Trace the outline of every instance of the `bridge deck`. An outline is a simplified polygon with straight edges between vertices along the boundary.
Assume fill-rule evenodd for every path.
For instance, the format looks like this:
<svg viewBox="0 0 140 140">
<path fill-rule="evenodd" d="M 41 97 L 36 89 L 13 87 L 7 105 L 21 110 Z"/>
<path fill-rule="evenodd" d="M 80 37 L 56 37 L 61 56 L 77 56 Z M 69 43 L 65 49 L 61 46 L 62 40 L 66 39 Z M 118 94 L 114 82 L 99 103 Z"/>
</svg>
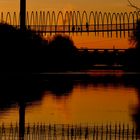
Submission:
<svg viewBox="0 0 140 140">
<path fill-rule="evenodd" d="M 115 32 L 130 32 L 134 30 L 135 30 L 136 26 L 135 28 L 136 25 L 132 23 L 127 24 L 127 23 L 125 24 L 105 24 L 93 25 L 89 25 L 88 27 L 85 25 L 27 25 L 27 28 L 39 33 L 81 33 L 88 32 L 86 33 L 90 32 L 88 33 L 95 32 L 93 33 L 100 32 L 112 32 L 110 33 Z M 19 25 L 13 25 L 15 26 L 19 28 Z"/>
</svg>

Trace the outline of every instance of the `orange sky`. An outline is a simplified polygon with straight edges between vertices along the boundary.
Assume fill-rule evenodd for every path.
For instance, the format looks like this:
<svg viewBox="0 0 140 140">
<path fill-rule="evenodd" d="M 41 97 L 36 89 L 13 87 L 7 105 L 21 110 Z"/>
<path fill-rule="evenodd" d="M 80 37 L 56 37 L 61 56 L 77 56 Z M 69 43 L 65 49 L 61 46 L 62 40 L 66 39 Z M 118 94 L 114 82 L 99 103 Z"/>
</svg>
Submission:
<svg viewBox="0 0 140 140">
<path fill-rule="evenodd" d="M 102 33 L 101 32 L 99 36 L 95 36 L 94 32 L 93 34 L 92 32 L 91 35 L 81 35 L 77 36 L 75 35 L 71 36 L 74 41 L 76 46 L 79 48 L 83 48 L 87 47 L 92 48 L 112 48 L 114 47 L 118 49 L 121 48 L 127 48 L 132 47 L 132 46 L 129 41 L 127 36 L 125 37 L 116 37 L 116 33 L 114 33 L 113 37 L 108 37 L 106 36 L 102 37 Z"/>
<path fill-rule="evenodd" d="M 127 34 L 127 33 L 126 31 L 126 35 L 124 38 L 123 34 L 121 38 L 118 34 L 118 37 L 116 37 L 116 33 L 115 31 L 112 35 L 112 37 L 108 37 L 106 32 L 103 38 L 102 33 L 98 33 L 100 34 L 95 36 L 95 33 L 82 33 L 82 36 L 81 33 L 75 34 L 77 33 L 72 34 L 72 33 L 69 35 L 72 40 L 73 40 L 76 47 L 79 48 L 91 48 L 98 49 L 98 48 L 102 49 L 107 48 L 112 49 L 114 47 L 117 49 L 135 47 L 130 43 L 129 38 Z M 50 34 L 46 36 L 50 39 Z"/>
<path fill-rule="evenodd" d="M 113 11 L 111 12 L 129 11 L 133 9 L 128 6 L 128 1 L 126 0 L 105 0 L 107 1 L 101 0 L 81 0 L 58 0 L 27 0 L 27 10 L 56 10 L 60 11 L 59 10 L 65 11 L 63 10 L 79 10 L 83 11 L 84 10 L 89 11 L 93 10 L 94 11 Z M 15 11 L 19 10 L 19 1 L 21 0 L 1 0 L 0 3 L 0 11 Z M 138 0 L 132 0 L 134 4 L 140 6 L 140 1 Z"/>
</svg>

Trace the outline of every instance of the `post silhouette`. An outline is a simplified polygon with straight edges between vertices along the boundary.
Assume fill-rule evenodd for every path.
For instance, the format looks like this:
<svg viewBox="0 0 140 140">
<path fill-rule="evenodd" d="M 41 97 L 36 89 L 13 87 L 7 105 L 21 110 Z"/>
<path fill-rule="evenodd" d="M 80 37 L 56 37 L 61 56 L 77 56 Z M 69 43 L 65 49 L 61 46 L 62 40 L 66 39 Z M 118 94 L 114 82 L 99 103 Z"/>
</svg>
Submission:
<svg viewBox="0 0 140 140">
<path fill-rule="evenodd" d="M 22 140 L 24 139 L 24 135 L 25 123 L 25 106 L 24 101 L 21 100 L 19 104 L 19 139 Z M 20 0 L 20 28 L 23 32 L 26 28 L 26 0 Z"/>
<path fill-rule="evenodd" d="M 25 30 L 26 28 L 26 0 L 20 0 L 20 28 L 21 30 Z"/>
<path fill-rule="evenodd" d="M 25 126 L 25 102 L 22 100 L 20 100 L 19 105 L 19 140 L 24 140 Z"/>
</svg>

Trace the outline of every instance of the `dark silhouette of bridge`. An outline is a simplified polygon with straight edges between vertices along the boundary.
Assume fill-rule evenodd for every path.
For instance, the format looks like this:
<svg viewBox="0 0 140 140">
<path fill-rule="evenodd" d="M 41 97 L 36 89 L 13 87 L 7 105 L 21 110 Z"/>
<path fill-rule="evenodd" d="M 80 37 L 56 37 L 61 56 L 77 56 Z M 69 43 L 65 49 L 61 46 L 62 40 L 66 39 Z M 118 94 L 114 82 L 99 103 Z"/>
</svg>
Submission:
<svg viewBox="0 0 140 140">
<path fill-rule="evenodd" d="M 120 53 L 121 52 L 125 52 L 127 50 L 129 49 L 121 49 L 111 48 L 113 49 L 109 48 L 111 49 L 103 48 L 98 49 L 100 48 L 96 49 L 96 48 L 91 49 L 89 48 L 79 48 L 78 51 L 81 52 L 87 51 L 88 52 L 104 52 L 102 53 L 107 52 L 116 52 Z"/>
<path fill-rule="evenodd" d="M 104 32 L 110 33 L 112 37 L 112 32 L 116 32 L 116 36 L 121 35 L 119 36 L 124 35 L 125 37 L 125 33 L 128 32 L 128 36 L 129 36 L 131 31 L 136 29 L 136 22 L 140 17 L 140 11 L 135 11 L 127 13 L 128 12 L 120 13 L 94 12 L 92 11 L 88 13 L 89 12 L 83 11 L 84 12 L 76 11 L 66 11 L 64 14 L 62 11 L 56 12 L 52 11 L 45 11 L 35 12 L 31 11 L 33 12 L 27 12 L 26 15 L 26 27 L 31 29 L 39 33 L 45 34 L 48 33 L 52 34 L 53 33 L 81 33 L 88 32 L 86 33 L 94 32 L 95 34 L 101 32 L 102 32 L 104 36 Z M 17 27 L 20 27 L 19 17 L 20 17 L 18 13 L 15 12 L 11 13 L 10 12 L 6 13 L 1 12 L 0 17 L 0 21 L 8 23 Z"/>
</svg>

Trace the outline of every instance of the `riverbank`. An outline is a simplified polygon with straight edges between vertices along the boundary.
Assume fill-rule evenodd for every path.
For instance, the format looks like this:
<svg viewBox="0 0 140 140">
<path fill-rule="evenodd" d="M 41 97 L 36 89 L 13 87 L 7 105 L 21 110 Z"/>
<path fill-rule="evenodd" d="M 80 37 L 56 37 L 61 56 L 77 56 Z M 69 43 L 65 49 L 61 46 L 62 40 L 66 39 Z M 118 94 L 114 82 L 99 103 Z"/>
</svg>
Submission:
<svg viewBox="0 0 140 140">
<path fill-rule="evenodd" d="M 114 70 L 121 69 L 128 71 L 137 70 L 139 71 L 138 67 L 139 65 L 137 61 L 136 61 L 140 53 L 135 49 L 129 49 L 128 51 L 122 52 L 115 51 L 111 52 L 106 50 L 102 52 L 96 51 L 91 52 L 87 50 L 82 51 L 82 52 L 78 50 L 69 36 L 63 35 L 57 35 L 53 37 L 49 40 L 46 40 L 41 36 L 30 30 L 21 31 L 21 30 L 14 27 L 10 25 L 1 23 L 0 26 L 0 36 L 2 47 L 0 48 L 1 54 L 0 58 L 1 68 L 0 72 L 5 76 L 2 77 L 9 76 L 26 76 L 32 75 L 32 73 L 58 72 L 77 71 L 92 69 L 110 69 Z"/>
</svg>

